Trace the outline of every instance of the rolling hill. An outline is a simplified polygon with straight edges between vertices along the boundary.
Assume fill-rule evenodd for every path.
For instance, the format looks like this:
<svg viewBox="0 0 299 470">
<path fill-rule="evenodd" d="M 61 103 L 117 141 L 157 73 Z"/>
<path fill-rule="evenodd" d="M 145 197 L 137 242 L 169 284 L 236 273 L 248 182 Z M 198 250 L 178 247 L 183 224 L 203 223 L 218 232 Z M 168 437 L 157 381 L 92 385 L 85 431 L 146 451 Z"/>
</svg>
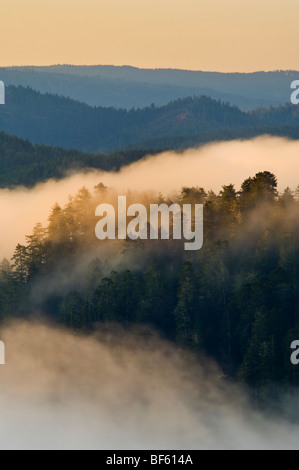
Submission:
<svg viewBox="0 0 299 470">
<path fill-rule="evenodd" d="M 42 94 L 29 88 L 9 86 L 6 90 L 6 105 L 0 107 L 0 131 L 28 140 L 34 144 L 55 146 L 92 153 L 105 152 L 136 148 L 145 149 L 181 149 L 207 142 L 260 135 L 266 133 L 274 135 L 282 135 L 298 138 L 299 107 L 291 105 L 259 109 L 245 113 L 235 106 L 211 99 L 205 96 L 180 99 L 161 107 L 152 106 L 144 109 L 130 110 L 90 106 L 70 99 L 49 94 Z"/>
<path fill-rule="evenodd" d="M 0 68 L 0 79 L 7 85 L 30 87 L 43 93 L 49 93 L 71 98 L 93 106 L 99 106 L 129 109 L 134 108 L 143 108 L 149 106 L 153 103 L 157 106 L 165 105 L 169 102 L 177 99 L 195 95 L 205 95 L 218 100 L 227 101 L 245 111 L 252 110 L 257 107 L 284 104 L 290 101 L 290 83 L 299 78 L 299 72 L 291 71 L 258 72 L 249 74 L 208 72 L 167 69 L 142 69 L 126 66 L 122 67 L 108 66 L 82 66 L 59 65 L 47 67 L 20 67 Z"/>
<path fill-rule="evenodd" d="M 93 169 L 112 170 L 118 170 L 123 166 L 138 160 L 145 156 L 145 154 L 152 152 L 139 151 L 117 152 L 109 155 L 101 154 L 89 154 L 71 150 L 67 150 L 56 147 L 34 145 L 28 141 L 0 132 L 0 188 L 20 186 L 31 187 L 40 182 L 46 181 L 51 178 L 59 179 L 64 177 L 71 170 Z"/>
</svg>

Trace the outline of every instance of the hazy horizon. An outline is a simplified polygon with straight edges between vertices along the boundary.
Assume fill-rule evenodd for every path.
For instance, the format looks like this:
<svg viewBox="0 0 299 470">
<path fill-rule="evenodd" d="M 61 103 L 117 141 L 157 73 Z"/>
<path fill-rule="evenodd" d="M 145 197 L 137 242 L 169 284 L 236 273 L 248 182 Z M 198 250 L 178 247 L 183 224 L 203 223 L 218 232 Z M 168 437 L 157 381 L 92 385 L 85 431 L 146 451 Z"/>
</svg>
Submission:
<svg viewBox="0 0 299 470">
<path fill-rule="evenodd" d="M 162 4 L 156 0 L 145 0 L 141 3 L 134 0 L 123 2 L 119 0 L 97 2 L 93 0 L 86 0 L 83 5 L 82 1 L 60 3 L 46 0 L 40 4 L 33 0 L 28 0 L 25 5 L 21 0 L 4 1 L 2 7 L 3 19 L 0 34 L 0 41 L 7 46 L 2 49 L 0 66 L 28 64 L 75 63 L 79 64 L 110 63 L 117 65 L 128 63 L 141 68 L 173 68 L 177 69 L 230 72 L 252 72 L 256 70 L 277 70 L 299 68 L 298 56 L 296 49 L 298 38 L 297 18 L 299 11 L 299 4 L 293 0 L 287 3 L 280 0 L 271 1 L 271 10 L 266 0 L 243 0 L 241 6 L 233 0 L 207 2 L 206 0 L 187 0 L 183 3 L 179 0 L 165 0 Z M 20 45 L 18 37 L 22 37 L 22 48 Z M 55 33 L 53 36 L 53 24 L 55 24 Z"/>
<path fill-rule="evenodd" d="M 137 65 L 126 64 L 122 64 L 96 63 L 91 64 L 77 63 L 51 63 L 47 64 L 30 64 L 8 65 L 4 66 L 0 65 L 0 69 L 31 68 L 39 68 L 68 67 L 79 67 L 83 68 L 96 67 L 106 67 L 125 68 L 129 68 L 138 70 L 153 71 L 173 71 L 192 72 L 213 73 L 223 75 L 231 75 L 235 74 L 244 75 L 250 75 L 262 73 L 272 73 L 283 72 L 288 73 L 292 72 L 299 73 L 299 65 L 297 69 L 277 69 L 265 70 L 261 69 L 247 72 L 240 72 L 236 70 L 234 71 L 226 72 L 218 70 L 208 70 L 187 68 L 165 67 L 141 67 Z"/>
</svg>

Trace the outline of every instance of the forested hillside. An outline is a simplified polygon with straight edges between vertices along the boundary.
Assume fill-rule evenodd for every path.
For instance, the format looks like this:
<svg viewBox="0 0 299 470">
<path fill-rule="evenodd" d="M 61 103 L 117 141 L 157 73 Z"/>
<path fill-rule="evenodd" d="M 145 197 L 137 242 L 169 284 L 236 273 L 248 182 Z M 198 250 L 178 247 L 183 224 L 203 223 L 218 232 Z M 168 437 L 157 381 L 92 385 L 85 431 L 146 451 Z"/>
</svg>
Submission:
<svg viewBox="0 0 299 470">
<path fill-rule="evenodd" d="M 63 177 L 71 170 L 78 170 L 88 168 L 108 170 L 118 170 L 123 166 L 138 160 L 145 156 L 149 152 L 134 150 L 117 152 L 109 155 L 101 154 L 91 154 L 83 153 L 73 150 L 67 150 L 55 147 L 37 145 L 33 145 L 29 142 L 0 132 L 0 188 L 10 187 L 23 185 L 29 187 L 52 178 L 59 179 Z"/>
<path fill-rule="evenodd" d="M 165 202 L 204 203 L 204 248 L 197 252 L 184 252 L 182 241 L 100 241 L 95 238 L 95 207 L 102 202 L 116 203 L 117 195 L 99 183 L 92 194 L 84 188 L 64 207 L 55 206 L 50 216 L 48 227 L 37 225 L 24 246 L 18 244 L 12 261 L 3 260 L 0 273 L 0 311 L 2 320 L 14 317 L 27 317 L 36 312 L 75 331 L 80 330 L 91 331 L 96 327 L 108 329 L 119 324 L 128 329 L 144 326 L 154 327 L 165 337 L 197 355 L 204 352 L 218 361 L 225 375 L 242 380 L 253 388 L 256 397 L 262 399 L 299 383 L 299 372 L 290 364 L 290 344 L 299 335 L 299 248 L 297 243 L 299 232 L 299 195 L 287 189 L 278 195 L 276 177 L 268 171 L 246 179 L 238 193 L 232 185 L 224 186 L 218 195 L 200 188 L 183 188 L 180 194 Z M 128 198 L 131 204 L 136 196 L 130 192 Z M 164 201 L 161 195 L 150 203 Z M 148 204 L 148 195 L 143 194 L 144 204 Z"/>
<path fill-rule="evenodd" d="M 245 111 L 254 109 L 260 106 L 274 106 L 288 102 L 290 97 L 290 85 L 292 81 L 298 79 L 298 71 L 284 71 L 245 73 L 224 73 L 166 69 L 142 69 L 126 66 L 122 67 L 112 66 L 86 66 L 56 65 L 48 67 L 16 67 L 0 68 L 0 79 L 4 81 L 6 85 L 27 86 L 43 93 L 50 93 L 71 98 L 93 106 L 103 106 L 129 109 L 133 107 L 142 108 L 149 106 L 153 103 L 157 106 L 165 105 L 172 100 L 195 95 L 204 95 L 236 105 Z"/>
<path fill-rule="evenodd" d="M 27 88 L 10 86 L 6 91 L 6 105 L 0 107 L 0 130 L 27 140 L 35 144 L 56 146 L 68 149 L 74 149 L 86 152 L 108 152 L 133 148 L 178 149 L 223 139 L 225 140 L 238 137 L 249 137 L 263 134 L 282 135 L 298 138 L 298 131 L 299 114 L 298 107 L 291 105 L 277 108 L 261 109 L 247 113 L 227 103 L 216 101 L 204 96 L 176 100 L 162 107 L 152 106 L 144 109 L 132 110 L 99 107 L 95 108 L 73 100 L 49 94 L 42 94 Z"/>
</svg>

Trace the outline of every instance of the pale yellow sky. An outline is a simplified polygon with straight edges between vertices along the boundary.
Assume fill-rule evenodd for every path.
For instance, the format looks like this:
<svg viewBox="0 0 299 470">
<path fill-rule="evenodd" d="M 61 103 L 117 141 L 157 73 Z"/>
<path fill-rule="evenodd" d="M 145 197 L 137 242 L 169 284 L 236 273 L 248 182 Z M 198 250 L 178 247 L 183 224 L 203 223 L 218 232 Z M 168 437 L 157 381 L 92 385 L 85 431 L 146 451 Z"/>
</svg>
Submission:
<svg viewBox="0 0 299 470">
<path fill-rule="evenodd" d="M 249 72 L 259 70 L 290 69 L 299 69 L 299 0 L 59 0 L 0 0 L 0 39 L 1 43 L 0 66 L 21 65 L 47 65 L 60 63 L 83 64 L 99 64 L 130 65 L 148 68 L 182 68 L 186 69 Z"/>
</svg>

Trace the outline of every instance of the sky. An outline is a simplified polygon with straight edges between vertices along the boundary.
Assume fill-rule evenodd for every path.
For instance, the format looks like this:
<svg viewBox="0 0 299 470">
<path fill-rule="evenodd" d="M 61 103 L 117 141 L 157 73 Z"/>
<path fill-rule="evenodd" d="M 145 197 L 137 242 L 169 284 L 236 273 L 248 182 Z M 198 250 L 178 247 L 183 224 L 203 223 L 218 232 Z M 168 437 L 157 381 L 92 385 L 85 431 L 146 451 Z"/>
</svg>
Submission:
<svg viewBox="0 0 299 470">
<path fill-rule="evenodd" d="M 299 69 L 299 30 L 298 26 L 299 0 L 62 0 L 1 0 L 0 13 L 0 37 L 1 45 L 0 66 L 70 64 L 91 65 L 95 64 L 130 65 L 145 68 L 175 68 L 229 72 L 251 72 L 259 70 Z"/>
</svg>

